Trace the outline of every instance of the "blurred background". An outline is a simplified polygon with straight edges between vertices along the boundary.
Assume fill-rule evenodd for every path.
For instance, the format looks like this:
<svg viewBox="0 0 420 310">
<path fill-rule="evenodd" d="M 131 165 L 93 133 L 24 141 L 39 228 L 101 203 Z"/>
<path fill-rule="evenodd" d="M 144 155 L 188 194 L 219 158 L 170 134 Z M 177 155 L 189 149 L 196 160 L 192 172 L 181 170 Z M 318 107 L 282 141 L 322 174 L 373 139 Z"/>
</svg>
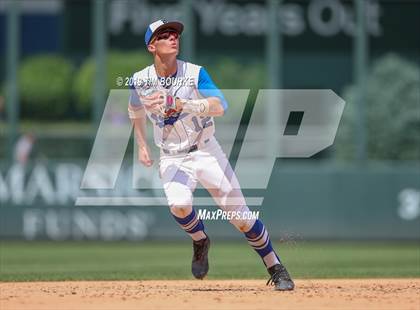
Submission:
<svg viewBox="0 0 420 310">
<path fill-rule="evenodd" d="M 105 0 L 88 1 L 70 0 L 0 0 L 0 238 L 4 240 L 170 240 L 186 238 L 171 217 L 166 207 L 130 206 L 75 206 L 75 200 L 80 194 L 80 182 L 90 154 L 109 90 L 126 87 L 116 85 L 116 77 L 128 77 L 153 61 L 144 46 L 144 33 L 149 23 L 161 18 L 182 20 L 186 27 L 181 39 L 182 49 L 180 58 L 205 66 L 221 89 L 251 89 L 234 150 L 239 150 L 258 90 L 265 88 L 306 89 L 331 89 L 347 101 L 334 145 L 309 159 L 277 159 L 267 191 L 245 191 L 246 195 L 265 196 L 260 214 L 275 240 L 420 240 L 420 0 L 361 0 L 253 1 L 181 0 L 177 1 Z M 242 238 L 228 222 L 214 221 L 206 223 L 209 233 L 216 238 Z M 120 179 L 129 179 L 133 146 L 132 140 L 127 149 L 127 164 L 120 174 Z M 113 196 L 133 194 L 128 184 L 112 192 Z M 115 115 L 116 123 L 126 116 Z"/>
</svg>

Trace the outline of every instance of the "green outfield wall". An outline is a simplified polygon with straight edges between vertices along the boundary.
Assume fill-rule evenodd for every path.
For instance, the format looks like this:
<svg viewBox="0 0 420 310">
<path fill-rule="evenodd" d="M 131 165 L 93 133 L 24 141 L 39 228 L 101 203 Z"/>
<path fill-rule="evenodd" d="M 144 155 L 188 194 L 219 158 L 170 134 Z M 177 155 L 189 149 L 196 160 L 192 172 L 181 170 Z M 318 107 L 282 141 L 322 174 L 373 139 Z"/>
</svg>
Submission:
<svg viewBox="0 0 420 310">
<path fill-rule="evenodd" d="M 364 166 L 348 165 L 312 160 L 277 160 L 267 190 L 245 189 L 244 194 L 248 197 L 264 197 L 263 204 L 259 206 L 251 206 L 251 210 L 259 210 L 260 218 L 266 223 L 275 239 L 285 238 L 290 239 L 420 239 L 420 168 L 418 164 L 384 163 L 369 163 Z M 75 206 L 77 197 L 102 197 L 106 196 L 125 197 L 148 196 L 158 204 L 163 198 L 161 190 L 135 190 L 121 180 L 130 180 L 131 167 L 127 165 L 121 170 L 117 188 L 113 190 L 101 190 L 81 191 L 79 187 L 85 166 L 84 162 L 72 162 L 40 163 L 27 167 L 15 165 L 1 167 L 0 184 L 0 238 L 5 239 L 91 240 L 132 240 L 155 239 L 177 239 L 185 237 L 172 218 L 165 206 L 114 205 L 110 206 Z M 205 221 L 208 233 L 219 238 L 242 238 L 227 220 Z M 195 197 L 206 197 L 206 192 L 198 188 Z M 196 206 L 197 209 L 214 210 L 215 206 Z"/>
</svg>

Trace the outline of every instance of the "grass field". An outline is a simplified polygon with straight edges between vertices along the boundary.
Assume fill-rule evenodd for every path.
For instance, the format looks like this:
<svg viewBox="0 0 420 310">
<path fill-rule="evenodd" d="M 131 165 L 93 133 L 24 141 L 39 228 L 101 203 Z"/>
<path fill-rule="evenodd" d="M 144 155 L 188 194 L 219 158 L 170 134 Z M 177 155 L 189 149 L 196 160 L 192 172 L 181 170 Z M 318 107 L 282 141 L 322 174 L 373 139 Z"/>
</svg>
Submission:
<svg viewBox="0 0 420 310">
<path fill-rule="evenodd" d="M 2 241 L 0 259 L 0 281 L 93 280 L 133 280 L 156 279 L 191 279 L 190 267 L 191 253 L 191 244 L 186 242 L 163 243 L 159 242 L 132 243 L 52 242 L 10 242 Z M 300 242 L 291 244 L 275 244 L 281 257 L 295 278 L 365 278 L 420 277 L 420 246 L 414 243 L 372 243 Z M 258 256 L 244 243 L 214 241 L 210 253 L 210 266 L 209 279 L 266 278 L 266 272 Z"/>
</svg>

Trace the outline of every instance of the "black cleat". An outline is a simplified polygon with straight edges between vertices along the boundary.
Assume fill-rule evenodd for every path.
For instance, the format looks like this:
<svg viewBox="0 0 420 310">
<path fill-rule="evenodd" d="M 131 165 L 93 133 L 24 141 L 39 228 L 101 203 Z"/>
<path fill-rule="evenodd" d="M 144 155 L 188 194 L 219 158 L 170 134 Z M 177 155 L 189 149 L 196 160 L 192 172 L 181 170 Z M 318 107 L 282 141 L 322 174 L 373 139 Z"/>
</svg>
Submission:
<svg viewBox="0 0 420 310">
<path fill-rule="evenodd" d="M 266 285 L 273 284 L 275 285 L 275 290 L 282 291 L 294 290 L 294 283 L 291 278 L 285 267 L 281 264 L 277 264 L 267 269 L 271 277 L 270 278 L 267 282 Z"/>
<path fill-rule="evenodd" d="M 193 252 L 194 250 L 192 261 L 192 273 L 196 279 L 203 279 L 207 274 L 209 269 L 208 258 L 208 253 L 210 245 L 210 241 L 208 236 L 207 238 L 197 241 L 193 241 Z"/>
</svg>

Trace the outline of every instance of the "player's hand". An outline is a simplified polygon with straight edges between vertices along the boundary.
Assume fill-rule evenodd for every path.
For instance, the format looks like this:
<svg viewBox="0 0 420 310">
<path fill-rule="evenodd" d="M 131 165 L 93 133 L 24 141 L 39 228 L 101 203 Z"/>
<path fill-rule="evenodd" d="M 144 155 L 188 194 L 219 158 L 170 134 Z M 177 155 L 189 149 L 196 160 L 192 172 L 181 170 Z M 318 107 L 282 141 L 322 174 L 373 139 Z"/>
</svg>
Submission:
<svg viewBox="0 0 420 310">
<path fill-rule="evenodd" d="M 151 152 L 149 147 L 147 146 L 139 146 L 138 151 L 138 159 L 140 162 L 142 164 L 147 167 L 149 167 L 153 165 L 154 161 L 151 157 Z"/>
</svg>

